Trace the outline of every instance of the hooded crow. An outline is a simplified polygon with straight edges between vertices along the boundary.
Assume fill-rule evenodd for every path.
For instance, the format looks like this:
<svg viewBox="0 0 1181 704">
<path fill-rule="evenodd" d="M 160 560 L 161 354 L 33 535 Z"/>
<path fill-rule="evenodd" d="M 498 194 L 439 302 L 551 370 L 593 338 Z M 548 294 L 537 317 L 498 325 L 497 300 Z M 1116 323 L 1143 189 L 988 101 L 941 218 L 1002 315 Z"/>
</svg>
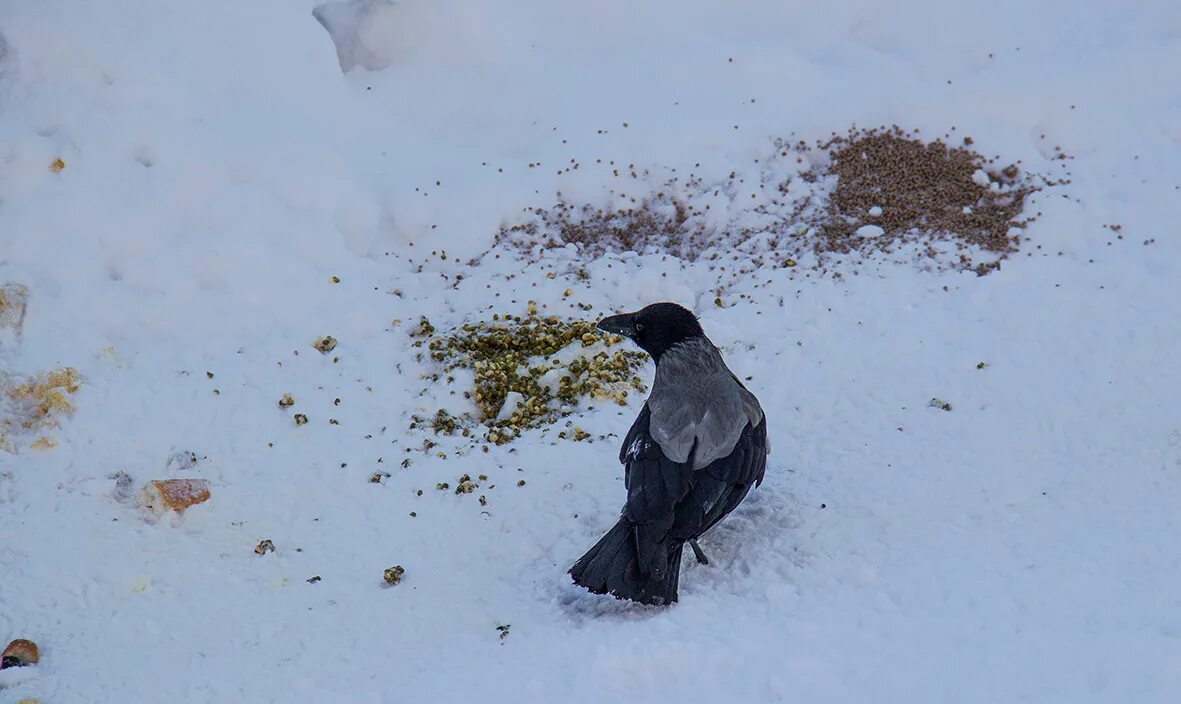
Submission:
<svg viewBox="0 0 1181 704">
<path fill-rule="evenodd" d="M 649 604 L 669 604 L 678 601 L 679 571 L 684 544 L 688 543 L 701 563 L 708 561 L 695 541 L 739 505 L 752 487 L 763 480 L 768 448 L 765 416 L 757 400 L 731 372 L 691 311 L 672 303 L 654 303 L 637 312 L 606 317 L 597 324 L 599 329 L 631 338 L 654 359 L 656 370 L 652 391 L 621 445 L 620 460 L 625 466 L 626 503 L 617 524 L 569 569 L 574 582 L 593 592 Z"/>
</svg>

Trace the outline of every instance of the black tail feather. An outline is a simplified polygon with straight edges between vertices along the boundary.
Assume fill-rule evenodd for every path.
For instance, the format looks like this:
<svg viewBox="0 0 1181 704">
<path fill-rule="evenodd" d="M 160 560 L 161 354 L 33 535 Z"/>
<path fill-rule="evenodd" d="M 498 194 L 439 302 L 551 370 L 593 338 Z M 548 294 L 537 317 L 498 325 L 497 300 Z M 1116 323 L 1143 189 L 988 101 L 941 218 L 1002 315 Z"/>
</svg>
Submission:
<svg viewBox="0 0 1181 704">
<path fill-rule="evenodd" d="M 649 570 L 647 574 L 642 573 L 639 566 L 634 525 L 626 518 L 622 518 L 590 550 L 573 565 L 569 572 L 574 582 L 594 593 L 605 594 L 646 604 L 671 604 L 678 600 L 679 575 L 683 543 L 667 546 L 667 566 L 663 569 Z"/>
</svg>

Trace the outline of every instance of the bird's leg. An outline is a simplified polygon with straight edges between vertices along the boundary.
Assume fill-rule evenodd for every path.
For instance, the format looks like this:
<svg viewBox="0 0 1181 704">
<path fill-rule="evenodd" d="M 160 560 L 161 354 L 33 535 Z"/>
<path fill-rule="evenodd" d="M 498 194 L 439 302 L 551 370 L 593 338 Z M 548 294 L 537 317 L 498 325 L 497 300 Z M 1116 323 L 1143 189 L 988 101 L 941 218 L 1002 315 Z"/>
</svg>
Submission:
<svg viewBox="0 0 1181 704">
<path fill-rule="evenodd" d="M 704 565 L 708 565 L 709 561 L 695 539 L 690 539 L 688 542 L 693 551 L 696 558 L 699 563 Z"/>
</svg>

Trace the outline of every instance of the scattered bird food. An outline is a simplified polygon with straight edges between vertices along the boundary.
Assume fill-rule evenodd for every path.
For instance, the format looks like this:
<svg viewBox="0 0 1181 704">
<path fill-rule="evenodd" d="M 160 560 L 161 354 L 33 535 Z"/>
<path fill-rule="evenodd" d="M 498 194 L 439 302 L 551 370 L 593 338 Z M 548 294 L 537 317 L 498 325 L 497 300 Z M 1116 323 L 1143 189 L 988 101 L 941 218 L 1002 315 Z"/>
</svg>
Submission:
<svg viewBox="0 0 1181 704">
<path fill-rule="evenodd" d="M 142 488 L 136 498 L 136 504 L 157 517 L 169 511 L 182 512 L 188 507 L 207 501 L 211 496 L 209 481 L 203 479 L 169 479 L 148 481 Z M 118 489 L 118 482 L 123 478 L 116 478 Z"/>
<path fill-rule="evenodd" d="M 115 481 L 115 487 L 112 491 L 112 497 L 117 501 L 121 503 L 125 503 L 131 500 L 135 494 L 133 488 L 134 482 L 133 477 L 123 470 L 120 470 L 107 477 Z"/>
<path fill-rule="evenodd" d="M 622 349 L 610 350 L 623 339 L 597 330 L 593 320 L 562 320 L 555 316 L 540 317 L 532 303 L 526 315 L 493 314 L 492 320 L 465 324 L 450 333 L 434 336 L 435 328 L 424 318 L 411 336 L 419 338 L 414 345 L 427 347 L 431 361 L 441 364 L 445 374 L 464 367 L 474 374 L 474 388 L 464 394 L 475 402 L 478 418 L 488 429 L 483 439 L 500 445 L 518 437 L 523 429 L 539 427 L 570 414 L 583 398 L 626 404 L 630 390 L 647 391 L 637 372 L 648 358 L 642 352 Z M 459 428 L 465 435 L 470 433 L 463 420 L 441 410 L 431 420 L 416 418 L 410 427 L 428 426 L 437 433 L 451 434 Z"/>
<path fill-rule="evenodd" d="M 838 256 L 866 258 L 911 243 L 937 264 L 923 263 L 930 268 L 970 269 L 983 276 L 1019 247 L 1019 234 L 1037 215 L 1024 213 L 1028 197 L 1045 187 L 1070 183 L 1068 178 L 1051 179 L 1025 172 L 1016 164 L 1002 164 L 975 151 L 971 137 L 952 145 L 949 137 L 930 139 L 896 126 L 857 130 L 817 142 L 775 140 L 773 152 L 723 179 L 708 182 L 696 174 L 682 175 L 669 169 L 614 165 L 613 177 L 651 185 L 647 196 L 625 197 L 611 190 L 611 206 L 574 204 L 558 193 L 552 206 L 527 208 L 524 221 L 501 228 L 496 238 L 497 248 L 512 248 L 531 258 L 548 249 L 577 248 L 584 257 L 623 252 L 668 253 L 685 260 L 718 259 L 723 250 L 745 265 L 793 269 L 806 258 L 810 269 L 823 269 L 827 260 Z M 1058 150 L 1064 168 L 1068 157 Z"/>
<path fill-rule="evenodd" d="M 14 667 L 23 667 L 36 664 L 39 660 L 39 653 L 38 646 L 33 641 L 25 639 L 15 639 L 9 643 L 0 655 L 0 669 L 6 669 Z"/>
<path fill-rule="evenodd" d="M 458 480 L 455 490 L 455 494 L 467 494 L 472 492 L 478 485 L 474 482 L 473 482 L 468 474 L 463 474 Z"/>
<path fill-rule="evenodd" d="M 264 555 L 271 552 L 275 552 L 276 548 L 273 542 L 269 539 L 262 539 L 255 548 L 254 552 L 259 555 Z"/>
<path fill-rule="evenodd" d="M 0 396 L 6 397 L 8 403 L 0 405 L 0 448 L 11 452 L 14 448 L 7 439 L 9 434 L 16 435 L 58 426 L 59 417 L 71 414 L 75 409 L 69 397 L 80 388 L 81 377 L 73 367 L 64 367 L 29 378 L 8 375 L 0 369 Z M 40 436 L 32 445 L 48 448 L 57 444 L 52 437 Z"/>
<path fill-rule="evenodd" d="M 401 565 L 394 565 L 384 570 L 383 575 L 384 582 L 388 585 L 396 585 L 402 580 L 405 570 Z"/>
</svg>

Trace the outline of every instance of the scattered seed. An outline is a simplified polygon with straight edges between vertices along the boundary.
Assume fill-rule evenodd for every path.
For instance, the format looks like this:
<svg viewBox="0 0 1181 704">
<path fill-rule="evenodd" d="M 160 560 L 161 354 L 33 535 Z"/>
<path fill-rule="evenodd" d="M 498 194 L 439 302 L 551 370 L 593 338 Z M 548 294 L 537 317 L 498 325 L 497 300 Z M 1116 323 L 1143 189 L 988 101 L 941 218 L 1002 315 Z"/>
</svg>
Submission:
<svg viewBox="0 0 1181 704">
<path fill-rule="evenodd" d="M 405 570 L 401 565 L 394 565 L 394 566 L 387 568 L 383 571 L 383 580 L 388 585 L 396 585 L 402 580 Z"/>
<path fill-rule="evenodd" d="M 951 404 L 936 397 L 932 398 L 929 404 L 932 407 L 937 408 L 944 411 L 950 411 L 953 409 Z"/>
</svg>

